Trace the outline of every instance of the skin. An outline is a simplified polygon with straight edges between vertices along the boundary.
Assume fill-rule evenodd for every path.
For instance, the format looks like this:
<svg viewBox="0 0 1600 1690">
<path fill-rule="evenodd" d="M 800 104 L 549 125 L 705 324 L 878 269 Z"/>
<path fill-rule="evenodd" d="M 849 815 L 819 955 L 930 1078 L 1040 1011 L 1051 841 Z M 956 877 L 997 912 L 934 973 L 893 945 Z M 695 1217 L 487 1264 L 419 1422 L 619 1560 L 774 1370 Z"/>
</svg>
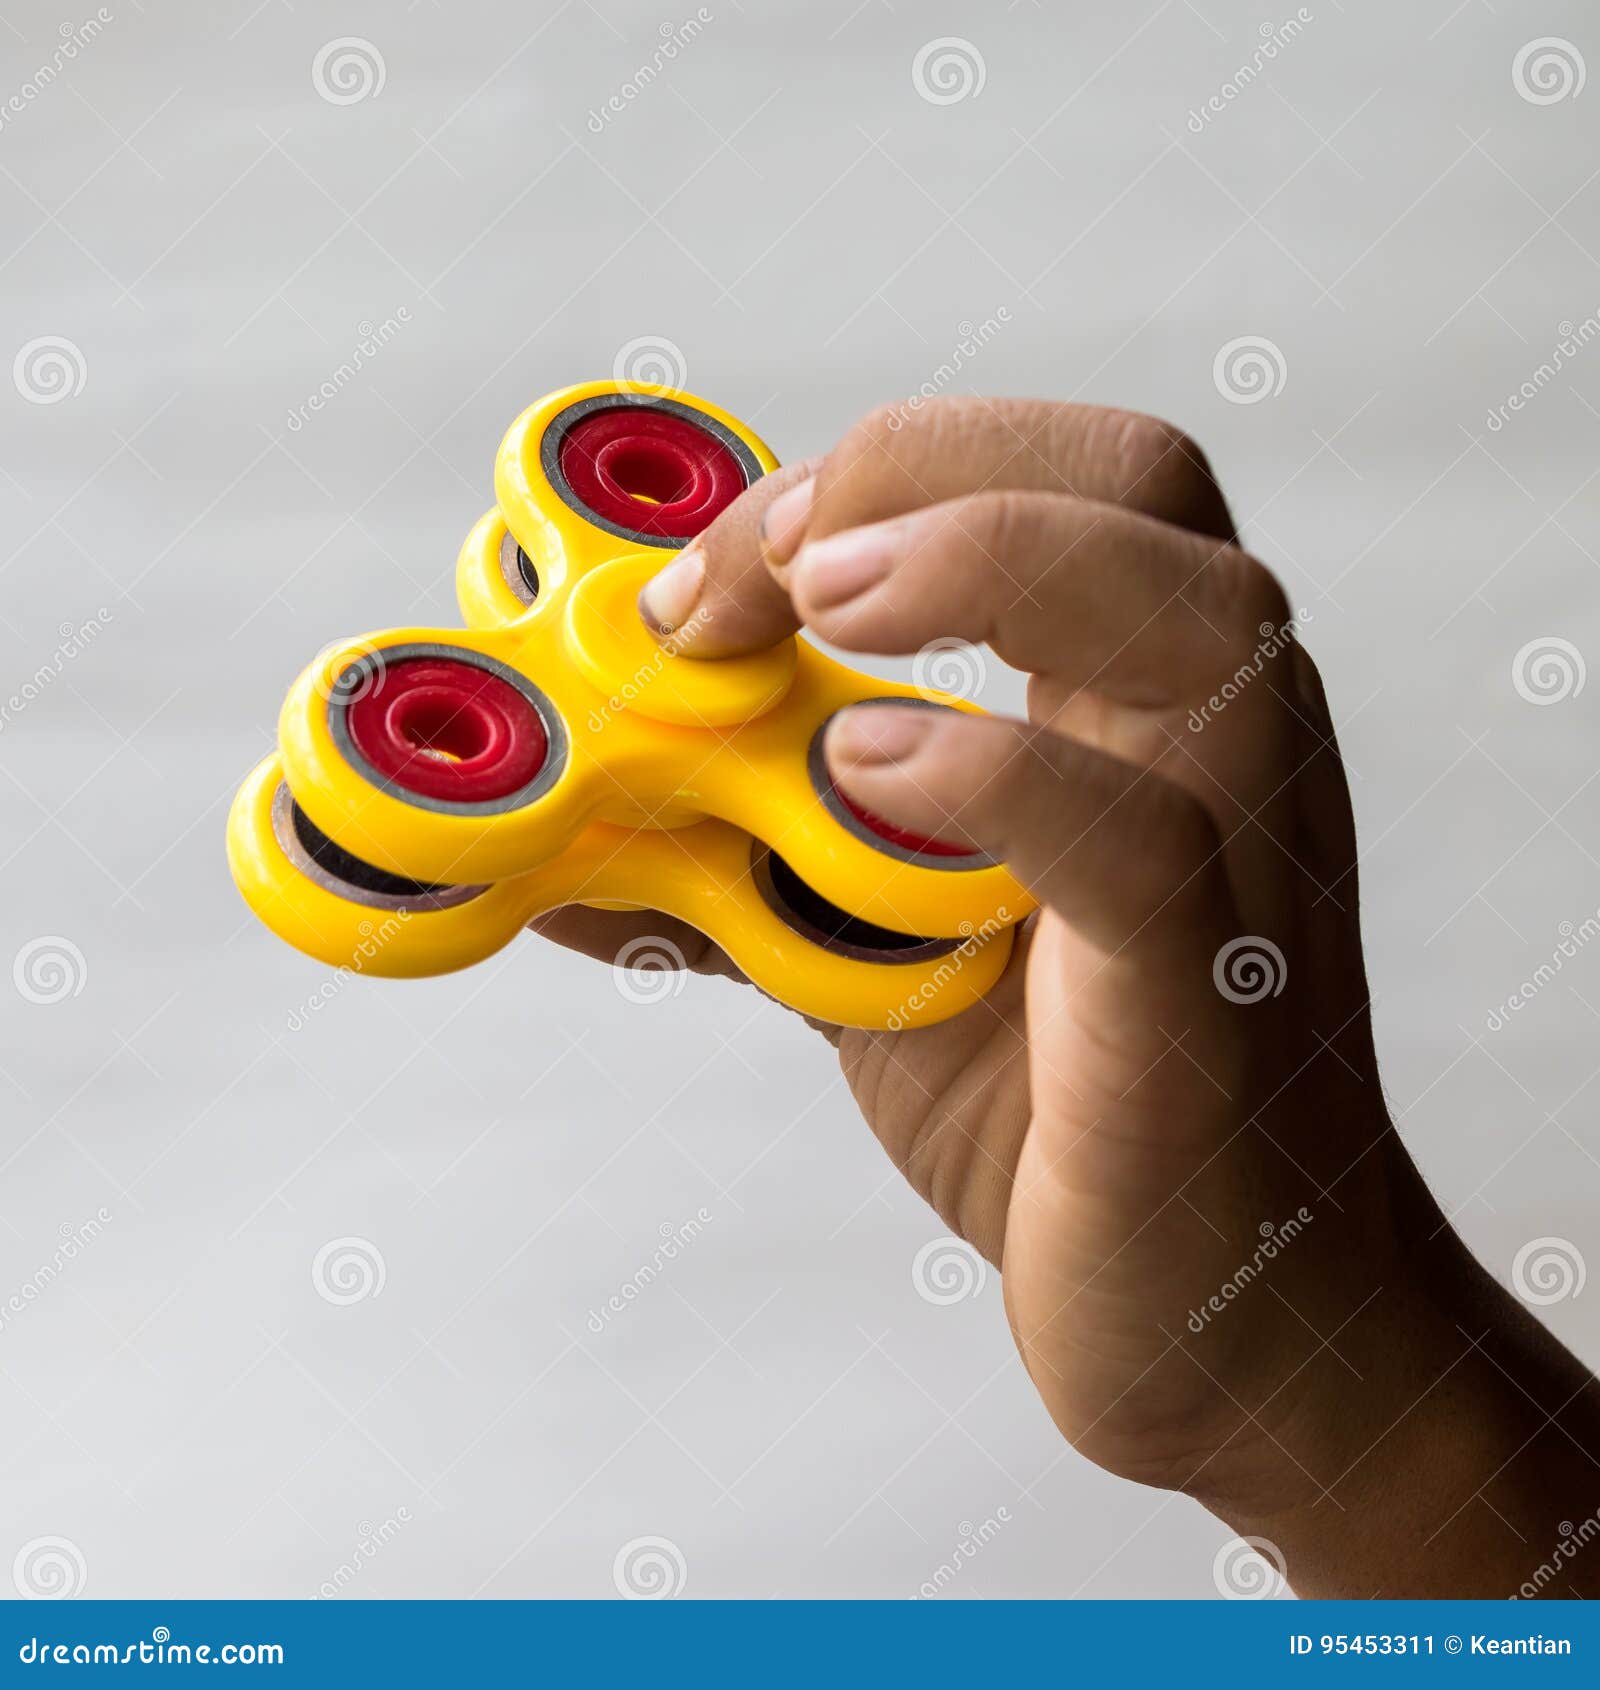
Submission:
<svg viewBox="0 0 1600 1690">
<path fill-rule="evenodd" d="M 940 1027 L 889 1033 L 824 1028 L 867 1123 L 918 1194 L 1002 1271 L 1007 1315 L 1024 1367 L 1061 1433 L 1087 1458 L 1123 1478 L 1192 1496 L 1241 1535 L 1265 1539 L 1302 1596 L 1373 1596 L 1600 1595 L 1600 1546 L 1539 1575 L 1565 1531 L 1600 1510 L 1600 1385 L 1462 1247 L 1398 1140 L 1378 1080 L 1359 930 L 1354 825 L 1328 704 L 1278 581 L 1239 546 L 1226 503 L 1198 447 L 1168 425 L 1130 413 L 1033 401 L 947 399 L 872 413 L 827 453 L 760 482 L 645 591 L 640 612 L 669 648 L 695 611 L 689 656 L 756 650 L 804 626 L 844 650 L 905 655 L 942 636 L 981 642 L 1030 677 L 1026 722 L 864 705 L 837 718 L 826 745 L 833 776 L 857 801 L 898 824 L 1001 856 L 1042 904 L 989 999 Z M 670 935 L 700 972 L 733 973 L 725 957 L 664 915 L 569 909 L 538 924 L 552 939 L 608 960 L 639 933 Z M 1226 948 L 1244 939 L 1267 974 L 1225 968 Z"/>
</svg>

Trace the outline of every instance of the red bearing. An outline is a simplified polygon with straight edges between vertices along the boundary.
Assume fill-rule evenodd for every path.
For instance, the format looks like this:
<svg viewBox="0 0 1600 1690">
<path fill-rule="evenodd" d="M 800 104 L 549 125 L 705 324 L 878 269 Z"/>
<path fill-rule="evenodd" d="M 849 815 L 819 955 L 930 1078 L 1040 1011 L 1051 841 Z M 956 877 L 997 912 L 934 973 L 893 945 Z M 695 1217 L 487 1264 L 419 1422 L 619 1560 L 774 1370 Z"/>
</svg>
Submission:
<svg viewBox="0 0 1600 1690">
<path fill-rule="evenodd" d="M 737 457 L 721 439 L 686 418 L 660 408 L 618 405 L 583 416 L 564 432 L 559 445 L 559 469 L 578 504 L 619 528 L 668 539 L 688 540 L 706 528 L 746 487 L 746 474 Z"/>
<path fill-rule="evenodd" d="M 835 798 L 856 821 L 873 834 L 902 851 L 920 856 L 947 858 L 971 857 L 982 854 L 972 848 L 928 837 L 899 826 L 857 804 L 835 784 L 832 789 Z"/>
<path fill-rule="evenodd" d="M 351 698 L 344 711 L 350 742 L 378 775 L 408 791 L 432 799 L 470 803 L 500 800 L 528 786 L 545 766 L 550 737 L 533 702 L 502 677 L 462 660 L 429 656 L 402 660 L 384 669 L 366 692 Z"/>
</svg>

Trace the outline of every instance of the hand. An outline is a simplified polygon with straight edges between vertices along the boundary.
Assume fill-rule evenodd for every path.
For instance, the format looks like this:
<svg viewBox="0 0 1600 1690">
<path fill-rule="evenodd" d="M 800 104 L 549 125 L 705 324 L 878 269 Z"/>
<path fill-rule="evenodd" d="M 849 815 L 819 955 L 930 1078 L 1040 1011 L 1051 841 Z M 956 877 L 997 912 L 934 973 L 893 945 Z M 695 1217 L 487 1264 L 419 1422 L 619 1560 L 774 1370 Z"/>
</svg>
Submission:
<svg viewBox="0 0 1600 1690">
<path fill-rule="evenodd" d="M 1029 1375 L 1066 1438 L 1113 1473 L 1196 1496 L 1240 1531 L 1270 1539 L 1308 1594 L 1510 1593 L 1516 1556 L 1485 1557 L 1476 1492 L 1516 1522 L 1529 1572 L 1574 1506 L 1559 1440 L 1576 1414 L 1593 1426 L 1592 1381 L 1477 1271 L 1444 1223 L 1394 1134 L 1378 1081 L 1357 919 L 1354 826 L 1327 703 L 1280 584 L 1236 543 L 1226 505 L 1199 450 L 1170 427 L 1131 414 L 1036 402 L 945 400 L 871 415 L 824 458 L 763 482 L 648 587 L 641 609 L 660 631 L 693 625 L 695 657 L 762 646 L 803 624 L 845 650 L 910 654 L 940 636 L 983 642 L 1029 677 L 1027 722 L 867 705 L 841 715 L 826 742 L 832 775 L 857 802 L 899 824 L 1003 857 L 1042 905 L 993 995 L 951 1023 L 893 1034 L 832 1030 L 855 1099 L 897 1166 L 951 1227 L 1002 1266 L 1008 1319 Z M 632 931 L 661 932 L 663 919 L 565 911 L 543 924 L 554 936 L 609 957 Z M 1518 1403 L 1496 1374 L 1510 1364 L 1539 1410 Z M 1402 1533 L 1376 1531 L 1398 1501 L 1414 1515 Z M 688 952 L 701 967 L 725 967 L 703 944 Z M 1492 1426 L 1460 1411 L 1487 1402 Z"/>
</svg>

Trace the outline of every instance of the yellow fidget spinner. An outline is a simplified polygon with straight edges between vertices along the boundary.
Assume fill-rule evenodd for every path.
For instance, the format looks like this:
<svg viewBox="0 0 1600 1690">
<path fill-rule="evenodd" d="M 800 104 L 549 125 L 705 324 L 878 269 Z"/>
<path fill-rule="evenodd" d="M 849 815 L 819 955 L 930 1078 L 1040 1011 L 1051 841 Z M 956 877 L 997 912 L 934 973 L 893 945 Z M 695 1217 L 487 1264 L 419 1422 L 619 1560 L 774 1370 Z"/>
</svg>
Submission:
<svg viewBox="0 0 1600 1690">
<path fill-rule="evenodd" d="M 396 628 L 328 646 L 294 682 L 279 716 L 279 747 L 240 788 L 227 827 L 230 866 L 247 903 L 283 939 L 327 963 L 379 975 L 420 976 L 461 968 L 497 952 L 536 915 L 563 904 L 660 909 L 707 933 L 761 989 L 804 1013 L 844 1025 L 881 1028 L 933 1024 L 971 1005 L 994 984 L 1032 899 L 990 856 L 910 834 L 858 807 L 831 783 L 822 755 L 822 732 L 837 710 L 868 699 L 899 698 L 935 708 L 974 709 L 965 701 L 860 675 L 797 638 L 755 655 L 702 661 L 666 652 L 641 622 L 635 603 L 642 585 L 777 460 L 758 438 L 721 409 L 689 394 L 614 381 L 583 384 L 550 395 L 516 420 L 497 454 L 497 508 L 475 525 L 457 561 L 456 587 L 466 629 Z"/>
</svg>

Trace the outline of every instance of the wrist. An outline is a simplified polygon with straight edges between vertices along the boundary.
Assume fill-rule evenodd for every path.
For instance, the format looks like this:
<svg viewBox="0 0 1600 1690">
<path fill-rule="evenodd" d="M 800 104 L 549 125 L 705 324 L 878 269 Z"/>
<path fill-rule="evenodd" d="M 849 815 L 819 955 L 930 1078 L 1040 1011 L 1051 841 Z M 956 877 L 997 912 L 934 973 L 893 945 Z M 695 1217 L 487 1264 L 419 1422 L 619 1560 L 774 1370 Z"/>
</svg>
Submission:
<svg viewBox="0 0 1600 1690">
<path fill-rule="evenodd" d="M 1404 1217 L 1409 1244 L 1383 1262 L 1382 1285 L 1307 1367 L 1301 1414 L 1274 1431 L 1284 1466 L 1296 1472 L 1298 1486 L 1285 1483 L 1283 1504 L 1262 1509 L 1243 1494 L 1207 1502 L 1239 1535 L 1264 1538 L 1279 1550 L 1295 1591 L 1310 1597 L 1571 1595 L 1600 1593 L 1600 1540 L 1593 1550 L 1595 1566 L 1561 1564 L 1559 1580 L 1538 1574 L 1576 1521 L 1600 1515 L 1600 1463 L 1585 1452 L 1600 1449 L 1600 1390 L 1589 1372 L 1480 1267 L 1429 1199 Z"/>
</svg>

